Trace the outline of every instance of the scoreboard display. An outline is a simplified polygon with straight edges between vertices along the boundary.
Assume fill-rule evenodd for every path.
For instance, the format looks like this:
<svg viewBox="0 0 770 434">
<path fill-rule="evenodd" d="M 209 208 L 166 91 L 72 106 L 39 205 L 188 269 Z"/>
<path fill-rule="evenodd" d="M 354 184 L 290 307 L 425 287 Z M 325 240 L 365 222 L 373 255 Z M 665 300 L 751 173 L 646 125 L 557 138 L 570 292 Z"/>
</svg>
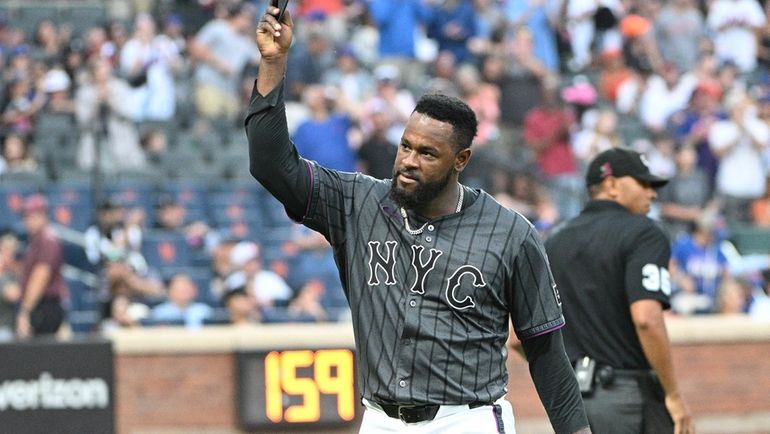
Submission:
<svg viewBox="0 0 770 434">
<path fill-rule="evenodd" d="M 356 389 L 354 351 L 347 348 L 321 348 L 317 349 L 292 349 L 261 351 L 238 352 L 236 356 L 236 379 L 238 418 L 241 427 L 248 430 L 273 430 L 305 428 L 337 427 L 354 424 L 362 408 Z"/>
</svg>

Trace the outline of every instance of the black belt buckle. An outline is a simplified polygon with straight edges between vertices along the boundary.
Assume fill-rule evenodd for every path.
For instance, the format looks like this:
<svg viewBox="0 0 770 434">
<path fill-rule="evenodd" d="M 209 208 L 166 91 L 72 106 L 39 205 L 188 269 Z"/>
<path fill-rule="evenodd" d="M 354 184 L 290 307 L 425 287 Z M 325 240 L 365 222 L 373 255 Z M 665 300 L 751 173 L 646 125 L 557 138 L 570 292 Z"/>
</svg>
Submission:
<svg viewBox="0 0 770 434">
<path fill-rule="evenodd" d="M 399 419 L 405 423 L 416 423 L 425 421 L 429 421 L 434 419 L 440 407 L 439 405 L 425 405 L 423 406 L 399 406 L 397 413 Z"/>
<path fill-rule="evenodd" d="M 382 404 L 377 403 L 380 407 L 389 417 L 399 419 L 405 423 L 415 423 L 433 420 L 438 412 L 440 405 L 404 405 Z"/>
</svg>

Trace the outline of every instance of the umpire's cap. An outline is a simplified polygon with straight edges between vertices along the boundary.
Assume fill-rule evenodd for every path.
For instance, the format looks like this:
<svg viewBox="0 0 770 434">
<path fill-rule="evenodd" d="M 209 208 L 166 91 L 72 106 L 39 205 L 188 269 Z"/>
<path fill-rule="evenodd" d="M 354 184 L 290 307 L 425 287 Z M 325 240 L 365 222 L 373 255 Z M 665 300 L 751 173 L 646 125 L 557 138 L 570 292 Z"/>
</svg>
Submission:
<svg viewBox="0 0 770 434">
<path fill-rule="evenodd" d="M 630 176 L 640 181 L 648 183 L 654 188 L 659 188 L 665 185 L 668 181 L 667 179 L 654 175 L 650 171 L 645 157 L 637 152 L 629 149 L 619 148 L 612 148 L 598 154 L 589 164 L 586 176 L 586 186 L 590 186 L 601 183 L 606 177 L 611 176 L 617 177 Z"/>
</svg>

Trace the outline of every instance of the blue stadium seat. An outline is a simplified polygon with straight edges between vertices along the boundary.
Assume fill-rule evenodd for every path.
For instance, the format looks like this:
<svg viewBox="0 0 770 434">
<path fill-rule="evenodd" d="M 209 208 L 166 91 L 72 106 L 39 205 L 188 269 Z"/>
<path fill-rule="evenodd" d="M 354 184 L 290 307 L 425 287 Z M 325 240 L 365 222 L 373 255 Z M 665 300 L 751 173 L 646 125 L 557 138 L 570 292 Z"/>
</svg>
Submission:
<svg viewBox="0 0 770 434">
<path fill-rule="evenodd" d="M 164 281 L 166 281 L 175 275 L 181 273 L 188 275 L 195 283 L 198 289 L 197 301 L 209 304 L 213 306 L 218 305 L 218 298 L 211 293 L 211 282 L 213 278 L 213 273 L 211 269 L 207 267 L 191 266 L 176 267 L 170 266 L 162 269 L 161 272 Z"/>
<path fill-rule="evenodd" d="M 73 310 L 99 310 L 101 305 L 98 296 L 98 289 L 94 288 L 79 280 L 75 279 L 66 279 L 66 283 L 69 295 L 70 307 Z"/>
<path fill-rule="evenodd" d="M 72 25 L 74 34 L 82 36 L 89 28 L 99 25 L 104 24 L 108 19 L 104 4 L 99 3 L 76 4 L 70 4 L 66 13 L 66 21 Z"/>
<path fill-rule="evenodd" d="M 262 194 L 267 192 L 262 185 L 252 178 L 253 179 L 246 179 L 232 180 L 224 182 L 220 182 L 212 185 L 211 190 L 212 193 L 234 193 L 240 195 Z"/>
<path fill-rule="evenodd" d="M 23 231 L 23 225 L 21 217 L 21 211 L 24 200 L 26 197 L 39 191 L 37 183 L 10 183 L 2 182 L 0 185 L 0 231 L 11 230 L 18 232 Z"/>
<path fill-rule="evenodd" d="M 98 298 L 97 290 L 78 280 L 67 279 L 66 283 L 69 291 L 69 307 L 67 311 L 67 320 L 73 332 L 78 333 L 89 333 L 94 332 L 97 328 L 101 319 L 101 304 Z"/>
<path fill-rule="evenodd" d="M 283 205 L 266 191 L 260 198 L 260 205 L 259 207 L 264 217 L 266 227 L 273 228 L 283 228 L 296 224 L 288 216 Z"/>
<path fill-rule="evenodd" d="M 243 206 L 256 207 L 260 204 L 260 198 L 261 194 L 258 190 L 254 189 L 252 190 L 215 191 L 214 191 L 209 194 L 209 205 L 213 207 L 221 207 L 234 204 Z"/>
<path fill-rule="evenodd" d="M 748 224 L 736 225 L 729 227 L 729 238 L 733 243 L 738 251 L 743 255 L 749 255 L 754 254 L 765 255 L 770 254 L 770 229 Z"/>
<path fill-rule="evenodd" d="M 224 239 L 238 241 L 256 241 L 260 239 L 264 232 L 264 229 L 262 225 L 255 222 L 241 221 L 236 221 L 224 226 L 217 227 Z"/>
<path fill-rule="evenodd" d="M 64 183 L 53 183 L 49 184 L 44 188 L 44 192 L 48 199 L 49 203 L 49 216 L 51 220 L 82 232 L 94 222 L 94 207 L 91 195 L 90 184 L 81 182 L 66 182 Z"/>
<path fill-rule="evenodd" d="M 210 212 L 214 225 L 218 227 L 231 225 L 231 223 L 242 222 L 255 225 L 262 226 L 263 218 L 259 209 L 254 206 L 244 206 L 237 204 L 224 204 L 220 206 L 211 206 Z"/>
<path fill-rule="evenodd" d="M 184 320 L 178 319 L 180 320 L 158 320 L 151 318 L 143 318 L 139 321 L 141 326 L 150 327 L 165 326 L 169 326 L 180 327 L 185 325 Z"/>
<path fill-rule="evenodd" d="M 59 14 L 59 10 L 58 6 L 49 2 L 24 2 L 19 5 L 17 12 L 18 16 L 14 24 L 24 30 L 29 35 L 34 35 L 35 29 L 39 22 L 45 19 L 51 19 L 56 21 Z"/>
<path fill-rule="evenodd" d="M 203 182 L 191 182 L 170 181 L 162 183 L 159 187 L 158 193 L 171 195 L 181 204 L 187 208 L 193 207 L 198 208 L 205 208 L 207 204 L 208 185 Z"/>
<path fill-rule="evenodd" d="M 35 125 L 35 146 L 41 154 L 41 161 L 44 161 L 52 176 L 58 176 L 63 171 L 77 166 L 78 138 L 78 130 L 73 116 L 65 114 L 48 112 L 44 111 L 37 118 Z"/>
<path fill-rule="evenodd" d="M 80 270 L 96 274 L 98 271 L 97 266 L 89 261 L 83 247 L 65 240 L 62 240 L 63 259 L 65 264 L 71 265 L 71 266 Z"/>
<path fill-rule="evenodd" d="M 155 212 L 154 193 L 154 184 L 149 180 L 131 180 L 125 179 L 106 182 L 104 188 L 105 195 L 116 203 L 128 209 L 133 208 L 138 208 L 144 210 L 147 222 L 154 221 Z"/>
<path fill-rule="evenodd" d="M 143 237 L 141 251 L 149 266 L 156 269 L 161 270 L 166 267 L 186 267 L 192 265 L 192 255 L 183 235 L 172 231 L 152 230 L 146 232 Z"/>
</svg>

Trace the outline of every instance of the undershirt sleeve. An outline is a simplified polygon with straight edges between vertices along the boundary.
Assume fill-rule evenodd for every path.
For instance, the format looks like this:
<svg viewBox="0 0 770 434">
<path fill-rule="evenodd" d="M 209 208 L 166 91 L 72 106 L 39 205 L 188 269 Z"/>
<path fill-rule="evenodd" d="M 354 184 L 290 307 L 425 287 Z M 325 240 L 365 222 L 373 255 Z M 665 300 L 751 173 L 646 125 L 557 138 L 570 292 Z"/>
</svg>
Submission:
<svg viewBox="0 0 770 434">
<path fill-rule="evenodd" d="M 587 426 L 588 422 L 579 388 L 571 365 L 565 352 L 561 330 L 556 330 L 548 333 L 521 342 L 529 364 L 530 374 L 554 430 L 556 434 L 566 434 L 573 433 Z"/>
<path fill-rule="evenodd" d="M 310 163 L 300 157 L 295 147 L 291 142 L 288 132 L 283 94 L 285 80 L 264 97 L 257 93 L 256 80 L 245 121 L 245 127 L 249 145 L 249 153 L 250 173 L 274 196 L 283 204 L 288 215 L 294 220 L 299 222 L 307 215 L 309 206 L 313 180 Z"/>
</svg>

